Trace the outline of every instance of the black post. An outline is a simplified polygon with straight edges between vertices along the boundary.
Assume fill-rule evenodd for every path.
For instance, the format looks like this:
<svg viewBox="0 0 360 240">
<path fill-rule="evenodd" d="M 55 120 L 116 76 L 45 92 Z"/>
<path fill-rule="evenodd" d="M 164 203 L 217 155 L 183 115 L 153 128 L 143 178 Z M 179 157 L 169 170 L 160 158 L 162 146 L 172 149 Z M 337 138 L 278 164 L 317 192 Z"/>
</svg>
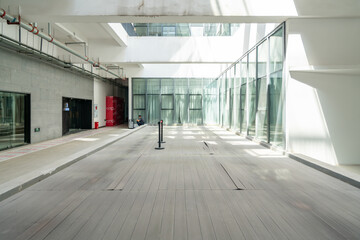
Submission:
<svg viewBox="0 0 360 240">
<path fill-rule="evenodd" d="M 159 132 L 158 147 L 154 149 L 158 150 L 162 150 L 165 148 L 161 147 L 161 122 L 160 121 L 158 122 L 159 128 Z"/>
<path fill-rule="evenodd" d="M 160 121 L 161 125 L 161 143 L 167 143 L 163 141 L 163 120 Z"/>
</svg>

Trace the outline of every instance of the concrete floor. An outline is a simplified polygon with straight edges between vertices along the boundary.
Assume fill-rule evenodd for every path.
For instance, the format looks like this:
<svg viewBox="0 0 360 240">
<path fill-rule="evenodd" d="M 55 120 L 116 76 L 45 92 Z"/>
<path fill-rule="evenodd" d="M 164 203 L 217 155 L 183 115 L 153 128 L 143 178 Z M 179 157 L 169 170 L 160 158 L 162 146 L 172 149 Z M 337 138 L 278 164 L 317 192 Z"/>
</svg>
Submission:
<svg viewBox="0 0 360 240">
<path fill-rule="evenodd" d="M 88 157 L 0 203 L 0 239 L 136 239 L 205 239 L 275 239 L 360 239 L 360 190 L 347 184 L 247 140 L 216 127 L 165 127 L 165 150 L 155 150 L 157 138 L 156 128 L 148 126 Z"/>
</svg>

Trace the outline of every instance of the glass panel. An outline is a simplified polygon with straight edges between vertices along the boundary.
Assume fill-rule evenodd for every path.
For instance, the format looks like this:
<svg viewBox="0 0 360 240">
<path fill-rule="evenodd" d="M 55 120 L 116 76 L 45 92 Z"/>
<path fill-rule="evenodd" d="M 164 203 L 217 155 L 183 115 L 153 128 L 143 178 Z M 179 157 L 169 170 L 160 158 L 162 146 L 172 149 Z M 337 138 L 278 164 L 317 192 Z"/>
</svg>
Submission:
<svg viewBox="0 0 360 240">
<path fill-rule="evenodd" d="M 264 78 L 258 79 L 257 84 L 258 97 L 257 98 L 257 103 L 256 126 L 256 137 L 259 139 L 267 142 L 268 140 L 267 134 L 268 130 L 267 131 L 268 127 L 267 119 L 268 121 L 267 114 L 267 80 L 265 76 Z"/>
<path fill-rule="evenodd" d="M 0 92 L 0 150 L 6 149 L 14 147 L 25 144 L 25 94 L 11 93 L 4 92 Z"/>
<path fill-rule="evenodd" d="M 224 118 L 224 125 L 226 128 L 230 128 L 231 124 L 231 89 L 227 89 L 226 94 L 226 102 Z"/>
<path fill-rule="evenodd" d="M 146 92 L 146 79 L 133 79 L 133 94 L 145 94 Z"/>
<path fill-rule="evenodd" d="M 226 111 L 225 109 L 226 101 L 226 94 L 225 83 L 226 79 L 224 75 L 220 78 L 219 86 L 220 85 L 219 93 L 220 95 L 220 104 L 219 102 L 220 110 L 220 125 L 223 126 L 224 126 L 224 115 Z"/>
<path fill-rule="evenodd" d="M 173 110 L 174 108 L 174 100 L 173 95 L 163 95 L 161 96 L 162 100 L 162 103 L 161 101 L 162 106 L 162 110 Z"/>
<path fill-rule="evenodd" d="M 218 80 L 211 80 L 210 84 L 206 84 L 206 87 L 204 91 L 203 104 L 203 109 L 204 123 L 207 124 L 218 124 L 219 103 L 218 102 L 218 87 L 217 89 L 218 84 Z"/>
<path fill-rule="evenodd" d="M 189 93 L 192 94 L 202 94 L 203 90 L 202 81 L 202 79 L 189 79 Z"/>
<path fill-rule="evenodd" d="M 270 37 L 270 73 L 275 72 L 282 69 L 283 67 L 283 43 L 284 45 L 283 36 L 283 28 L 280 29 Z"/>
<path fill-rule="evenodd" d="M 175 123 L 180 124 L 188 123 L 188 104 L 189 106 L 188 99 L 188 95 L 175 95 Z"/>
<path fill-rule="evenodd" d="M 237 131 L 239 131 L 240 127 L 240 86 L 237 86 L 234 90 L 234 102 L 233 109 L 234 113 L 233 120 L 233 124 L 232 128 Z"/>
<path fill-rule="evenodd" d="M 147 98 L 147 120 L 149 124 L 157 124 L 160 119 L 160 95 L 148 95 Z"/>
<path fill-rule="evenodd" d="M 163 27 L 163 36 L 175 36 L 176 34 L 176 27 L 174 26 L 170 26 L 172 27 Z"/>
<path fill-rule="evenodd" d="M 203 124 L 202 117 L 202 110 L 191 110 L 189 111 L 190 117 L 190 123 L 192 124 L 201 125 Z"/>
<path fill-rule="evenodd" d="M 283 106 L 282 91 L 282 71 L 280 71 L 270 75 L 270 79 L 269 92 L 270 96 L 269 98 L 270 102 L 269 107 L 270 105 L 270 142 L 275 145 L 280 146 L 284 146 L 283 131 L 284 133 L 283 124 L 283 110 L 284 104 Z"/>
<path fill-rule="evenodd" d="M 254 50 L 249 54 L 248 73 L 248 82 L 249 100 L 249 109 L 248 114 L 249 112 L 249 117 L 248 122 L 249 120 L 248 127 L 248 135 L 253 136 L 255 136 L 255 125 L 256 105 L 256 51 Z"/>
<path fill-rule="evenodd" d="M 160 94 L 160 79 L 148 79 L 147 82 L 147 93 L 150 94 Z"/>
<path fill-rule="evenodd" d="M 137 109 L 145 109 L 145 95 L 134 95 L 133 97 L 134 101 L 133 105 L 135 106 L 132 108 Z"/>
<path fill-rule="evenodd" d="M 190 99 L 189 106 L 190 111 L 189 112 L 189 122 L 193 124 L 201 125 L 203 123 L 202 118 L 202 95 L 200 94 L 196 94 L 198 95 L 190 95 L 189 98 Z"/>
<path fill-rule="evenodd" d="M 187 94 L 188 92 L 188 79 L 175 79 L 174 82 L 175 88 L 174 90 L 176 94 Z"/>
<path fill-rule="evenodd" d="M 161 93 L 164 94 L 173 94 L 174 92 L 174 80 L 172 79 L 162 79 L 161 82 Z"/>
<path fill-rule="evenodd" d="M 201 110 L 202 108 L 202 95 L 198 94 L 199 95 L 190 95 L 190 102 L 189 107 L 190 105 L 190 110 Z"/>
<path fill-rule="evenodd" d="M 140 110 L 134 109 L 133 112 L 133 117 L 136 125 L 136 119 L 138 119 L 138 116 L 141 115 L 143 120 L 144 120 L 145 123 L 147 123 L 147 119 L 146 112 L 145 110 Z"/>
<path fill-rule="evenodd" d="M 266 76 L 267 72 L 268 53 L 268 42 L 266 39 L 262 44 L 258 46 L 257 51 L 258 56 L 257 61 L 257 73 L 258 71 L 257 77 L 259 78 L 265 76 Z"/>
<path fill-rule="evenodd" d="M 245 57 L 241 62 L 240 70 L 241 78 L 240 100 L 240 105 L 241 103 L 240 110 L 241 108 L 240 117 L 241 117 L 240 122 L 240 130 L 242 133 L 246 133 L 247 131 L 247 114 L 248 110 L 247 103 L 247 71 L 248 73 L 247 64 L 247 57 Z"/>
<path fill-rule="evenodd" d="M 174 123 L 173 117 L 174 111 L 174 110 L 161 110 L 161 117 L 164 122 L 165 125 L 169 125 Z"/>
<path fill-rule="evenodd" d="M 204 120 L 205 124 L 217 124 L 218 122 L 218 106 L 217 95 L 215 94 L 205 94 L 204 97 L 204 105 L 203 109 L 204 113 Z"/>
</svg>

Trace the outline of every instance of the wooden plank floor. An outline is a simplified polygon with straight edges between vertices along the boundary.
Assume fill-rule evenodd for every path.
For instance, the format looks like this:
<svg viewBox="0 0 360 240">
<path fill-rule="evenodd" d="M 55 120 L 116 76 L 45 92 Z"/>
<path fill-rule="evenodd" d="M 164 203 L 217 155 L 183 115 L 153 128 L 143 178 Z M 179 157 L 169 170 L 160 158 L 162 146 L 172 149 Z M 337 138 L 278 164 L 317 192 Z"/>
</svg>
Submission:
<svg viewBox="0 0 360 240">
<path fill-rule="evenodd" d="M 349 185 L 233 134 L 216 127 L 165 127 L 165 150 L 155 150 L 157 134 L 155 127 L 147 127 L 129 136 L 0 203 L 0 240 L 22 239 L 107 240 L 115 239 L 152 240 L 162 239 L 167 240 L 187 239 L 191 240 L 262 239 L 360 239 L 360 190 Z"/>
</svg>

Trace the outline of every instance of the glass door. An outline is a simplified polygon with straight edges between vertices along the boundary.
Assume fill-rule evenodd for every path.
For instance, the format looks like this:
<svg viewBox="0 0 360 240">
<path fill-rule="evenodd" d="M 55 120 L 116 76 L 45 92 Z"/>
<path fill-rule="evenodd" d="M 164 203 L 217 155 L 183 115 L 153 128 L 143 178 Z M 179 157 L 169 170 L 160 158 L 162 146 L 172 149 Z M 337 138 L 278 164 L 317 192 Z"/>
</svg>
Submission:
<svg viewBox="0 0 360 240">
<path fill-rule="evenodd" d="M 4 92 L 0 92 L 0 150 L 2 150 L 22 145 L 30 142 L 30 133 L 29 128 L 30 124 L 28 122 L 30 119 L 30 112 L 28 108 L 29 95 L 25 94 Z"/>
</svg>

